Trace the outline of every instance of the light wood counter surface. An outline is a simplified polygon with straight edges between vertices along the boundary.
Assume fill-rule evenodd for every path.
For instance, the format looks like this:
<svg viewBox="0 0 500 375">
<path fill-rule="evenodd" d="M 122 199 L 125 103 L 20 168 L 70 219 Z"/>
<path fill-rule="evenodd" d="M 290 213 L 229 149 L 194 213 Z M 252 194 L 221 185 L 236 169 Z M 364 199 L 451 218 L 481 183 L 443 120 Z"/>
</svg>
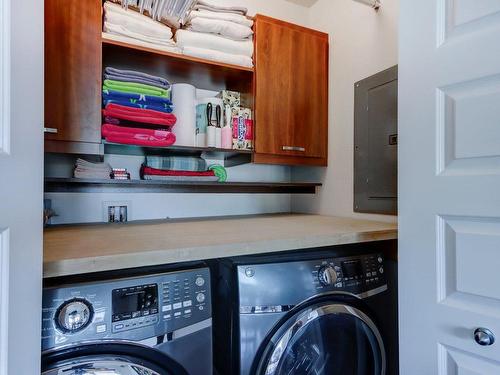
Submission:
<svg viewBox="0 0 500 375">
<path fill-rule="evenodd" d="M 191 261 L 233 256 L 276 252 L 290 250 L 393 239 L 397 239 L 397 224 L 316 215 L 284 214 L 228 218 L 184 220 L 169 220 L 160 222 L 93 225 L 65 226 L 47 228 L 44 233 L 44 277 L 52 277 L 76 274 Z"/>
</svg>

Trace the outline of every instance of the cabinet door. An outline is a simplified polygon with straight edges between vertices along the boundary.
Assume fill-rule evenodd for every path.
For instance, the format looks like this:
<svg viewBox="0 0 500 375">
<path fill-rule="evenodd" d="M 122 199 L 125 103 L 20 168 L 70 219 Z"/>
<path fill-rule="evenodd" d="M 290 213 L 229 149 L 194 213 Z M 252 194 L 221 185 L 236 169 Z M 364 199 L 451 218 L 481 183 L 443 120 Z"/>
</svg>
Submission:
<svg viewBox="0 0 500 375">
<path fill-rule="evenodd" d="M 266 162 L 263 158 L 258 158 L 259 153 L 269 155 L 269 161 L 285 164 L 314 164 L 325 165 L 327 156 L 328 108 L 328 35 L 320 32 L 259 15 L 256 19 L 256 144 L 257 161 Z M 286 157 L 290 157 L 288 163 Z"/>
<path fill-rule="evenodd" d="M 102 63 L 101 30 L 102 26 L 102 5 L 100 0 L 45 0 L 45 116 L 46 140 L 99 143 L 101 139 L 101 85 Z"/>
</svg>

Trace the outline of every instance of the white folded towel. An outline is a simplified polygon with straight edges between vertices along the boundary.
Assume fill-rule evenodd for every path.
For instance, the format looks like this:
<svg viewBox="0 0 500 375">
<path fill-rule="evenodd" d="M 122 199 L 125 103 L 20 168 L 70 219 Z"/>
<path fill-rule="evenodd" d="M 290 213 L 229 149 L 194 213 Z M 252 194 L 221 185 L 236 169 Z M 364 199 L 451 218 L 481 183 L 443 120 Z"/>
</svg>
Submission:
<svg viewBox="0 0 500 375">
<path fill-rule="evenodd" d="M 181 50 L 175 46 L 175 44 L 172 40 L 171 44 L 163 44 L 151 43 L 121 35 L 111 34 L 112 33 L 102 32 L 102 38 L 135 45 L 157 50 L 160 51 L 176 53 L 181 53 Z"/>
<path fill-rule="evenodd" d="M 133 10 L 127 10 L 121 7 L 120 5 L 108 2 L 105 2 L 104 6 L 105 14 L 105 22 L 108 22 L 114 25 L 120 25 L 124 29 L 133 33 L 140 34 L 150 38 L 163 39 L 171 39 L 173 35 L 171 29 L 167 26 Z"/>
<path fill-rule="evenodd" d="M 159 38 L 151 37 L 146 35 L 133 32 L 126 28 L 120 25 L 116 25 L 106 21 L 104 23 L 104 32 L 105 32 L 126 37 L 133 39 L 142 41 L 162 46 L 174 46 L 175 42 L 171 39 Z"/>
<path fill-rule="evenodd" d="M 221 12 L 213 12 L 205 10 L 192 10 L 189 14 L 185 22 L 189 22 L 193 19 L 199 17 L 225 21 L 229 21 L 243 25 L 251 28 L 253 25 L 253 21 L 244 16 L 240 14 L 229 13 Z"/>
<path fill-rule="evenodd" d="M 247 56 L 235 54 L 226 53 L 214 50 L 194 47 L 187 46 L 182 49 L 182 53 L 189 56 L 195 57 L 218 62 L 252 68 L 253 66 L 253 62 L 252 58 Z"/>
<path fill-rule="evenodd" d="M 181 29 L 176 31 L 176 38 L 178 46 L 184 49 L 186 47 L 194 47 L 223 52 L 229 54 L 242 55 L 251 58 L 253 55 L 254 46 L 252 40 L 242 41 L 237 41 L 225 38 L 217 35 L 195 32 Z"/>
<path fill-rule="evenodd" d="M 230 38 L 236 40 L 244 40 L 249 38 L 253 35 L 253 31 L 250 27 L 229 21 L 218 20 L 207 18 L 200 17 L 192 18 L 188 25 L 189 30 L 207 33 L 218 34 L 224 37 Z"/>
<path fill-rule="evenodd" d="M 223 12 L 239 14 L 245 15 L 248 13 L 248 9 L 244 7 L 234 6 L 225 7 L 216 5 L 214 2 L 210 2 L 206 0 L 197 0 L 197 2 L 194 7 L 195 10 L 204 9 L 214 12 Z"/>
</svg>

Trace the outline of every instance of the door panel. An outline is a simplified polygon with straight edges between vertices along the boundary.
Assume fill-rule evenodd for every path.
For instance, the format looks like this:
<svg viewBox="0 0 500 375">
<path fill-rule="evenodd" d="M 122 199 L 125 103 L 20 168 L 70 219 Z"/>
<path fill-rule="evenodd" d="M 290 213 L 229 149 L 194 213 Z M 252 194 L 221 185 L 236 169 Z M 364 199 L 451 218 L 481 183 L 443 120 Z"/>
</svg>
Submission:
<svg viewBox="0 0 500 375">
<path fill-rule="evenodd" d="M 454 348 L 441 345 L 439 347 L 440 368 L 439 375 L 495 375 L 500 373 L 500 362 L 490 361 L 488 359 L 458 350 Z"/>
<path fill-rule="evenodd" d="M 43 2 L 35 0 L 0 0 L 0 374 L 39 374 L 41 294 L 42 266 L 43 133 Z"/>
<path fill-rule="evenodd" d="M 326 158 L 328 118 L 328 36 L 322 33 L 259 15 L 256 21 L 256 153 L 266 154 L 322 158 Z"/>
<path fill-rule="evenodd" d="M 101 45 L 102 5 L 101 0 L 45 0 L 45 98 L 45 128 L 55 129 L 56 133 L 46 133 L 44 137 L 48 140 L 101 143 L 101 99 L 102 49 Z"/>
<path fill-rule="evenodd" d="M 399 103 L 399 223 L 400 354 L 401 374 L 496 374 L 500 365 L 500 347 L 497 343 L 490 346 L 481 346 L 475 341 L 474 332 L 479 327 L 488 328 L 500 339 L 500 297 L 496 275 L 500 265 L 500 149 L 498 145 L 500 137 L 498 102 L 500 98 L 500 50 L 497 43 L 500 30 L 500 6 L 498 1 L 440 0 L 436 2 L 402 2 L 400 26 Z"/>
</svg>

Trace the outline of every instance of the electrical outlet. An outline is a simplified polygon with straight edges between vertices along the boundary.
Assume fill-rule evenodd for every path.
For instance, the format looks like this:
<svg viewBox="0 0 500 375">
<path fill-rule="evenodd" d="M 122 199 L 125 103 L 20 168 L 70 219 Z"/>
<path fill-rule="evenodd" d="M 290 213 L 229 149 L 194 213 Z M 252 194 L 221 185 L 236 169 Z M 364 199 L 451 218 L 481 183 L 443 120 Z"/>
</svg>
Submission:
<svg viewBox="0 0 500 375">
<path fill-rule="evenodd" d="M 114 223 L 127 222 L 131 216 L 131 203 L 128 201 L 107 201 L 103 203 L 103 222 Z"/>
</svg>

